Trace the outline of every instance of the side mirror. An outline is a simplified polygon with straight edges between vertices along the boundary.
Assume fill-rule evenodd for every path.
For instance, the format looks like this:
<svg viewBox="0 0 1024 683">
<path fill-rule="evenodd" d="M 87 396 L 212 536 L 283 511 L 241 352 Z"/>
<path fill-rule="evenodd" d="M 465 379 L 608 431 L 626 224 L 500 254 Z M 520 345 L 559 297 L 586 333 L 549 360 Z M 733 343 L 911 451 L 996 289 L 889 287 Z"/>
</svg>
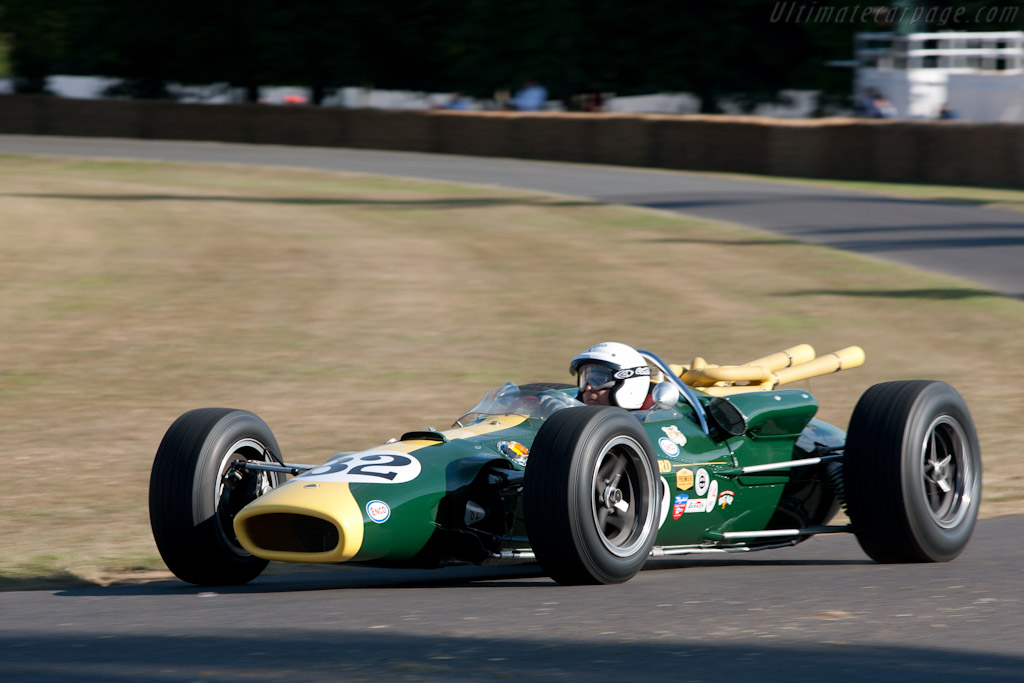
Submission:
<svg viewBox="0 0 1024 683">
<path fill-rule="evenodd" d="M 651 393 L 652 399 L 656 408 L 663 409 L 674 407 L 680 400 L 680 392 L 677 386 L 670 382 L 661 382 L 655 386 Z"/>
</svg>

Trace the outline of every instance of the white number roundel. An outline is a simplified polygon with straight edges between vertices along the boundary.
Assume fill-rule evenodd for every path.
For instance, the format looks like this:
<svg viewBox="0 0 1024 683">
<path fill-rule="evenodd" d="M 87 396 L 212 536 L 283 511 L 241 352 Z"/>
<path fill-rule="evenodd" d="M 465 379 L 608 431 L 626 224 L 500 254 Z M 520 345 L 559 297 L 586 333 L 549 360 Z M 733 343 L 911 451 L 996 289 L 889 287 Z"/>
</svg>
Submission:
<svg viewBox="0 0 1024 683">
<path fill-rule="evenodd" d="M 695 481 L 695 491 L 698 496 L 703 496 L 708 490 L 710 483 L 711 483 L 710 476 L 706 470 L 702 468 L 699 468 L 696 474 Z"/>
<path fill-rule="evenodd" d="M 359 453 L 343 456 L 302 474 L 298 479 L 327 482 L 370 483 L 397 484 L 414 480 L 421 473 L 421 464 L 416 458 L 408 454 L 389 451 L 367 451 Z"/>
</svg>

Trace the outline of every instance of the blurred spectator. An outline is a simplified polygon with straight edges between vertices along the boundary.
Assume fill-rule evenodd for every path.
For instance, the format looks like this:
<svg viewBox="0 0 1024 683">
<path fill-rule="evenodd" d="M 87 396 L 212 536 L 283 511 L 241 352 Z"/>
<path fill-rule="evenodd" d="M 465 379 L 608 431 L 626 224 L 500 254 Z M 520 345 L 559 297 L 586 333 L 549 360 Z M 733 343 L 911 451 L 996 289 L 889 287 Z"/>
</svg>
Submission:
<svg viewBox="0 0 1024 683">
<path fill-rule="evenodd" d="M 603 110 L 603 98 L 602 93 L 596 91 L 595 91 L 584 94 L 582 102 L 582 110 L 590 112 L 599 112 Z"/>
<path fill-rule="evenodd" d="M 941 120 L 951 120 L 959 118 L 959 114 L 953 109 L 951 107 L 948 102 L 942 105 L 939 111 L 938 118 Z"/>
<path fill-rule="evenodd" d="M 855 99 L 854 108 L 856 115 L 861 116 L 868 116 L 868 112 L 871 106 L 872 99 L 870 89 L 864 91 L 860 96 Z"/>
<path fill-rule="evenodd" d="M 897 110 L 887 98 L 877 90 L 873 88 L 868 88 L 858 104 L 858 108 L 863 116 L 870 118 L 894 118 L 898 116 Z"/>
<path fill-rule="evenodd" d="M 470 107 L 469 100 L 464 96 L 462 92 L 455 92 L 448 102 L 442 107 L 451 110 L 468 110 Z"/>
<path fill-rule="evenodd" d="M 495 108 L 501 110 L 512 109 L 511 98 L 511 92 L 507 89 L 495 89 L 492 100 Z"/>
<path fill-rule="evenodd" d="M 544 108 L 547 98 L 547 90 L 535 79 L 531 78 L 524 82 L 523 87 L 514 94 L 511 103 L 511 108 L 521 111 L 539 111 Z"/>
<path fill-rule="evenodd" d="M 880 97 L 874 101 L 874 118 L 895 118 L 899 115 L 897 110 L 893 104 L 885 97 Z"/>
</svg>

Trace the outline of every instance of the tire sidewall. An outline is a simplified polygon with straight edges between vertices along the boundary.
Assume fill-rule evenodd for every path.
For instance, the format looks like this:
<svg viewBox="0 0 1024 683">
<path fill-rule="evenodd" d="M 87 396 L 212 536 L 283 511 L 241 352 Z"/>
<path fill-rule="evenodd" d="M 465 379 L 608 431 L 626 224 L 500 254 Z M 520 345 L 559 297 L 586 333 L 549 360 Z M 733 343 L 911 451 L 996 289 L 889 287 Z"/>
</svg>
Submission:
<svg viewBox="0 0 1024 683">
<path fill-rule="evenodd" d="M 259 443 L 272 454 L 270 458 L 279 462 L 280 450 L 269 428 L 260 418 L 250 412 L 221 408 L 202 408 L 183 413 L 167 430 L 156 453 L 150 478 L 149 497 L 150 523 L 158 551 L 169 569 L 181 580 L 198 585 L 236 585 L 246 583 L 260 574 L 269 562 L 244 552 L 233 533 L 232 515 L 258 495 L 257 489 L 268 482 L 259 480 L 242 483 L 231 500 L 221 500 L 221 469 L 237 442 L 247 439 L 251 447 L 239 455 L 259 460 L 265 457 Z"/>
<path fill-rule="evenodd" d="M 218 514 L 219 492 L 224 468 L 233 456 L 231 450 L 234 445 L 243 440 L 253 440 L 270 451 L 275 459 L 279 458 L 280 450 L 275 438 L 268 426 L 258 416 L 246 411 L 233 411 L 216 423 L 205 439 L 194 474 L 192 507 L 193 521 L 197 528 L 206 528 L 208 536 L 207 541 L 216 545 L 222 550 L 247 558 L 252 557 L 237 544 L 232 533 L 231 539 L 226 538 L 219 525 Z"/>
<path fill-rule="evenodd" d="M 901 464 L 901 484 L 906 518 L 912 537 L 916 540 L 922 553 L 934 561 L 945 561 L 957 556 L 969 540 L 976 520 L 981 495 L 981 473 L 980 452 L 977 435 L 965 403 L 958 393 L 946 383 L 935 382 L 917 397 L 904 433 Z M 957 525 L 947 528 L 940 525 L 933 519 L 923 485 L 924 439 L 933 421 L 942 416 L 947 416 L 957 422 L 963 433 L 968 451 L 966 457 L 970 470 L 964 486 L 965 495 L 970 497 L 969 508 Z"/>
<path fill-rule="evenodd" d="M 567 495 L 570 524 L 577 551 L 584 562 L 605 583 L 618 582 L 630 577 L 640 570 L 647 559 L 657 531 L 657 507 L 659 500 L 656 476 L 657 469 L 649 439 L 637 419 L 621 409 L 612 408 L 597 413 L 577 442 L 570 470 Z M 646 466 L 638 469 L 640 479 L 642 508 L 639 512 L 642 532 L 628 553 L 614 552 L 607 547 L 594 519 L 593 502 L 594 478 L 599 459 L 609 444 L 622 436 L 629 438 L 640 448 Z"/>
</svg>

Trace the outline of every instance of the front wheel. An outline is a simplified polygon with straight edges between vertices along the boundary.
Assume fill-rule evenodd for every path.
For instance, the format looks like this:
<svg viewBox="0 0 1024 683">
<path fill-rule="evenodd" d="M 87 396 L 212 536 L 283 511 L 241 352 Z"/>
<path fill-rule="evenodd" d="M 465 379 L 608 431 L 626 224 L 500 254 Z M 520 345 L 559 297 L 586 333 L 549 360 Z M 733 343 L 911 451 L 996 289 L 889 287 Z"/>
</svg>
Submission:
<svg viewBox="0 0 1024 683">
<path fill-rule="evenodd" d="M 236 463 L 247 461 L 280 462 L 280 449 L 269 427 L 258 416 L 246 411 L 216 408 L 189 411 L 179 417 L 167 431 L 156 453 L 150 480 L 149 499 L 151 527 L 159 551 L 168 568 L 181 580 L 198 585 L 226 585 L 247 583 L 259 575 L 269 563 L 248 553 L 240 545 L 233 531 L 233 518 L 247 504 L 266 491 L 283 482 L 284 474 L 251 471 L 235 467 Z"/>
<path fill-rule="evenodd" d="M 624 582 L 634 576 L 643 566 L 653 545 L 657 531 L 657 466 L 648 437 L 635 417 L 618 408 L 588 406 L 564 409 L 553 414 L 540 430 L 533 444 L 524 477 L 523 508 L 530 543 L 539 563 L 547 574 L 562 584 L 604 584 Z"/>
<path fill-rule="evenodd" d="M 872 386 L 860 399 L 851 419 L 843 463 L 846 499 L 851 523 L 861 548 L 875 561 L 888 563 L 949 561 L 959 555 L 969 541 L 978 513 L 981 491 L 981 458 L 976 429 L 963 399 L 951 386 L 943 382 L 918 380 L 890 382 Z"/>
</svg>

